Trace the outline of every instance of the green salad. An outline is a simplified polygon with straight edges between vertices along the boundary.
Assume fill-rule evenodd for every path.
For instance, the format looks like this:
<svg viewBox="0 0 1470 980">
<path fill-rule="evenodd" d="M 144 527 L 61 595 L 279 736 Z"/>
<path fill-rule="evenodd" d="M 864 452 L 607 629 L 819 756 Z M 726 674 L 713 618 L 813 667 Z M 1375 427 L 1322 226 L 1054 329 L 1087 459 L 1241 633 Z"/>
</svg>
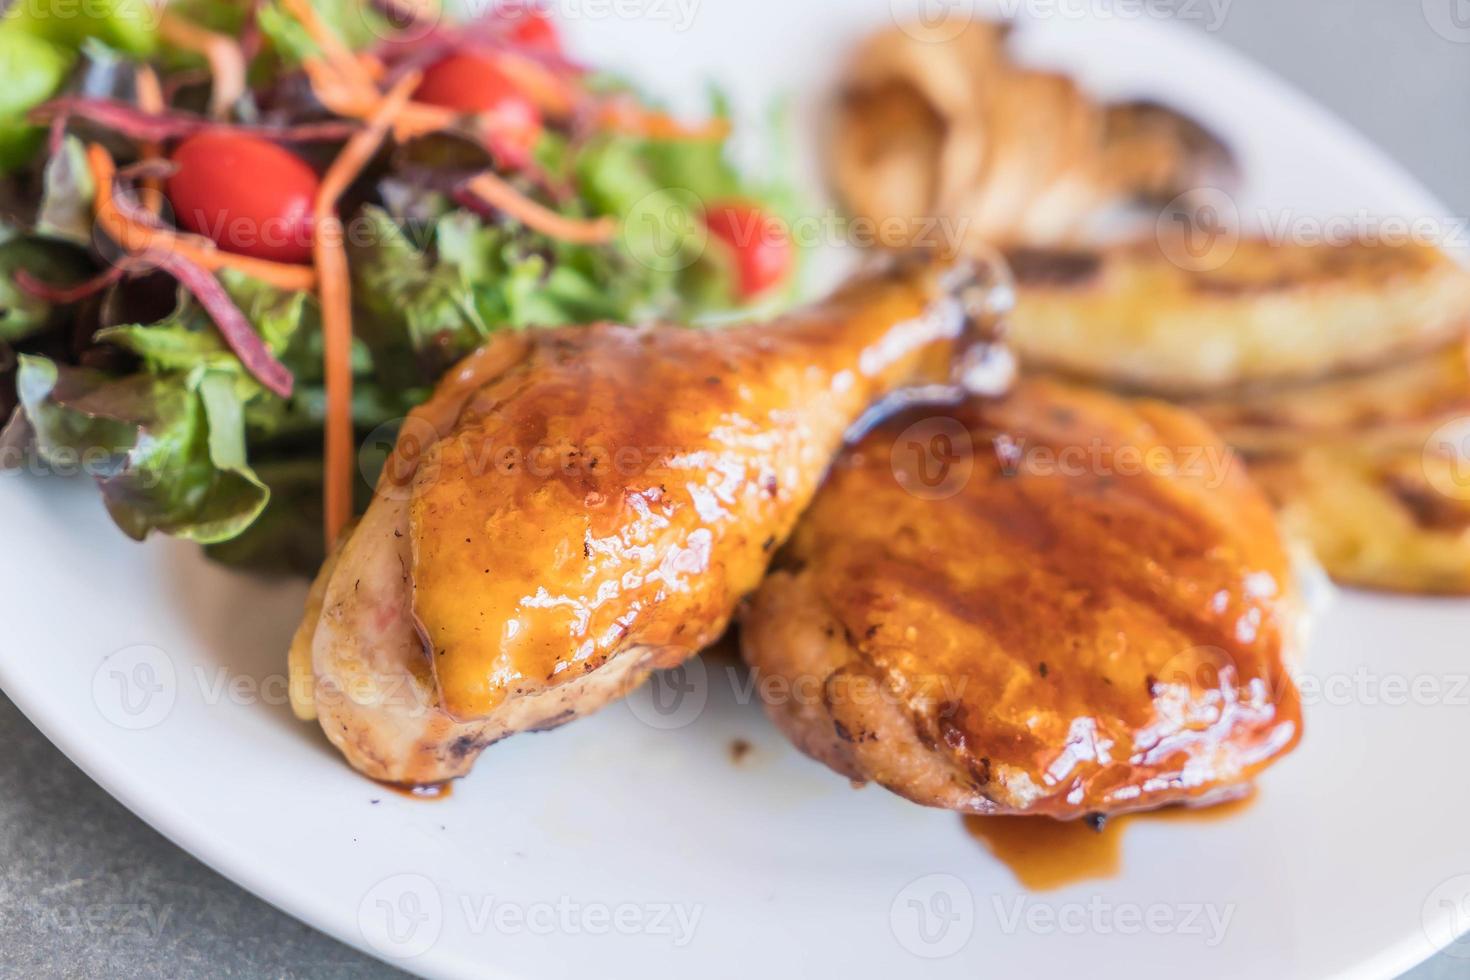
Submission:
<svg viewBox="0 0 1470 980">
<path fill-rule="evenodd" d="M 744 182 L 727 160 L 725 107 L 713 96 L 708 119 L 685 123 L 655 108 L 623 82 L 572 61 L 546 14 L 529 5 L 500 5 L 472 22 L 452 23 L 421 2 L 174 0 L 95 0 L 87 5 L 24 0 L 0 21 L 0 337 L 0 464 L 90 475 L 118 527 L 138 540 L 155 531 L 201 542 L 218 560 L 263 569 L 314 569 L 344 506 L 361 512 L 400 421 L 454 363 L 496 332 L 603 321 L 696 320 L 782 295 L 795 259 L 767 190 Z M 331 432 L 350 433 L 351 503 L 323 504 Z"/>
</svg>

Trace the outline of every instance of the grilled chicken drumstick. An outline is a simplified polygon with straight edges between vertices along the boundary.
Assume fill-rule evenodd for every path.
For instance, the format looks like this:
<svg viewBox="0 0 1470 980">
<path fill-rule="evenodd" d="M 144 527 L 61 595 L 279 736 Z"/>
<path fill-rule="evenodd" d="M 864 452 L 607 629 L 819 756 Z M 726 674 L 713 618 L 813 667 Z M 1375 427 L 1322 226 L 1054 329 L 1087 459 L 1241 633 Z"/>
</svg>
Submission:
<svg viewBox="0 0 1470 980">
<path fill-rule="evenodd" d="M 355 768 L 376 779 L 405 784 L 433 783 L 464 775 L 485 746 L 516 732 L 552 728 L 622 697 L 655 669 L 677 664 L 716 639 L 807 505 L 849 426 L 880 398 L 909 385 L 948 382 L 974 323 L 966 309 L 983 298 L 977 268 L 906 259 L 850 284 L 825 303 L 766 324 L 711 330 L 606 325 L 505 334 L 466 360 L 407 422 L 372 505 L 320 574 L 292 652 L 298 714 L 315 718 Z"/>
</svg>

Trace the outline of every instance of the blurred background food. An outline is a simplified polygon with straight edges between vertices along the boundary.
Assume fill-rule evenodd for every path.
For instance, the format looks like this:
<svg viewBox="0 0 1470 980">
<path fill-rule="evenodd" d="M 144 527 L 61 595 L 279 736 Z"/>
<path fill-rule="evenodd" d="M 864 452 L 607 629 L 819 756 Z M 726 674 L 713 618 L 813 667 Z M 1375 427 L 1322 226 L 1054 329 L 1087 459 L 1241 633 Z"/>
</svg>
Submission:
<svg viewBox="0 0 1470 980">
<path fill-rule="evenodd" d="M 1454 424 L 1470 410 L 1466 344 L 1470 323 L 1470 274 L 1442 249 L 1412 237 L 1363 233 L 1344 241 L 1295 241 L 1236 226 L 1216 204 L 1245 178 L 1227 146 L 1206 124 L 1152 101 L 1103 102 L 1066 75 L 1022 65 L 1011 54 L 1008 26 L 977 21 L 966 26 L 909 24 L 874 35 L 856 49 L 836 99 L 827 159 L 835 192 L 849 213 L 891 231 L 882 244 L 896 248 L 939 218 L 962 248 L 999 246 L 1012 265 L 1018 291 L 1009 334 L 1026 371 L 1062 375 L 1122 392 L 1162 395 L 1196 410 L 1245 456 L 1257 481 L 1277 505 L 1286 531 L 1304 540 L 1331 575 L 1343 584 L 1412 592 L 1470 593 L 1470 440 Z"/>
<path fill-rule="evenodd" d="M 966 239 L 993 244 L 1051 244 L 1093 237 L 1150 211 L 1137 206 L 1167 202 L 1196 187 L 1234 185 L 1237 165 L 1222 140 L 1185 115 L 1151 101 L 1105 103 L 1087 94 L 1068 75 L 1021 66 L 1008 55 L 1008 26 L 976 20 L 958 32 L 949 24 L 907 25 L 875 35 L 857 50 L 840 85 L 828 158 L 835 191 L 851 214 L 872 219 L 942 215 L 962 223 Z"/>
<path fill-rule="evenodd" d="M 1316 382 L 1266 386 L 1186 401 L 1247 457 L 1252 474 L 1279 506 L 1285 530 L 1310 544 L 1318 559 L 1335 578 L 1347 584 L 1397 591 L 1462 594 L 1470 591 L 1470 489 L 1463 470 L 1464 420 L 1470 413 L 1470 372 L 1465 341 L 1458 336 L 1431 353 L 1395 360 L 1380 369 L 1342 373 Z"/>
<path fill-rule="evenodd" d="M 1174 255 L 1175 241 L 1151 239 L 1071 251 L 1016 250 L 1009 253 L 1019 290 L 1010 334 L 1020 356 L 1035 368 L 1069 373 L 1103 383 L 1171 396 L 1183 396 L 1293 381 L 1307 381 L 1391 363 L 1444 345 L 1470 328 L 1470 275 L 1437 248 L 1356 241 L 1342 246 L 1283 244 L 1253 238 L 1231 243 L 1229 254 L 1201 269 L 1186 268 Z"/>
</svg>

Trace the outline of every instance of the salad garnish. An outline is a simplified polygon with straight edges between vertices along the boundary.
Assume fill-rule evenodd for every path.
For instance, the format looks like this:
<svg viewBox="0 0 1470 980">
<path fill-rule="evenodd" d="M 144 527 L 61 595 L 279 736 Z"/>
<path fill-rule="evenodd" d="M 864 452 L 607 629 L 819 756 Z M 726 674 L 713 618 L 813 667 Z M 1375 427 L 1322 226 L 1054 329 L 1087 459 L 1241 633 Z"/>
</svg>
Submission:
<svg viewBox="0 0 1470 980">
<path fill-rule="evenodd" d="M 310 569 L 365 500 L 400 421 L 452 364 L 497 331 L 581 323 L 718 316 L 755 300 L 776 298 L 790 280 L 792 250 L 776 217 L 778 192 L 742 179 L 727 159 L 728 113 L 715 95 L 710 119 L 688 123 L 651 104 L 623 81 L 572 61 L 547 13 L 527 3 L 502 3 L 471 22 L 453 23 L 432 4 L 402 0 L 171 0 L 100 0 L 84 9 L 32 0 L 0 18 L 0 60 L 16 83 L 0 105 L 0 463 L 87 471 L 119 526 L 138 539 L 155 530 L 203 542 L 217 559 L 254 567 Z"/>
<path fill-rule="evenodd" d="M 319 296 L 323 326 L 327 398 L 325 513 L 326 544 L 329 548 L 351 519 L 354 443 L 351 410 L 352 373 L 350 365 L 353 319 L 349 265 L 344 243 L 344 231 L 337 210 L 340 199 L 380 148 L 393 122 L 404 109 L 421 78 L 416 72 L 403 76 L 379 104 L 365 129 L 354 135 L 330 167 L 322 183 L 314 208 L 313 257 L 320 283 Z"/>
</svg>

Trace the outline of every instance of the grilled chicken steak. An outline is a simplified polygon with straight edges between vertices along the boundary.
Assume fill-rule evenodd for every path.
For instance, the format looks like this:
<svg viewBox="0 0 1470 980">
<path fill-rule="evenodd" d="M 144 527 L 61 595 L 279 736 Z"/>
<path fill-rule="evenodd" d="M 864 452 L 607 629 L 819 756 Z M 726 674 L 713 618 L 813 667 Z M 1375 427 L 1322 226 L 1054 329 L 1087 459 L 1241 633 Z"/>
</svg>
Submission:
<svg viewBox="0 0 1470 980">
<path fill-rule="evenodd" d="M 1211 801 L 1239 792 L 1254 775 L 1295 745 L 1300 735 L 1299 698 L 1287 669 L 1296 643 L 1297 600 L 1270 506 L 1223 443 L 1193 415 L 1162 403 L 1123 399 L 1042 379 L 1024 382 L 1007 398 L 904 413 L 881 425 L 841 457 L 742 619 L 742 651 L 762 681 L 769 715 L 803 751 L 853 780 L 872 780 L 916 802 L 978 814 L 1035 814 L 1067 818 Z"/>
</svg>

